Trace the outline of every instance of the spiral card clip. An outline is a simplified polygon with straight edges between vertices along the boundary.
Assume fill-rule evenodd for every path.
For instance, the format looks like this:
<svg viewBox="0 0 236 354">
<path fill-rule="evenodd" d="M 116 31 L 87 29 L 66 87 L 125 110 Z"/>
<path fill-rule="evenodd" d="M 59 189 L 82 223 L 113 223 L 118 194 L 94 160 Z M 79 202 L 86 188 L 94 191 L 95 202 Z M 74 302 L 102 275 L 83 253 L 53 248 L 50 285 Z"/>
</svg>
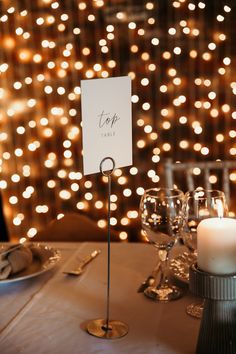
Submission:
<svg viewBox="0 0 236 354">
<path fill-rule="evenodd" d="M 128 332 L 128 326 L 124 323 L 120 321 L 114 320 L 110 320 L 110 313 L 109 315 L 110 309 L 110 240 L 110 208 L 111 186 L 111 176 L 115 168 L 115 162 L 113 158 L 109 157 L 105 157 L 100 164 L 100 172 L 108 178 L 108 201 L 107 234 L 107 245 L 108 249 L 107 254 L 108 254 L 107 267 L 107 294 L 106 315 L 106 319 L 97 319 L 93 320 L 88 323 L 87 328 L 88 333 L 92 335 L 100 338 L 109 339 L 114 339 L 119 338 L 125 336 Z M 112 164 L 112 167 L 108 170 L 104 170 L 104 163 L 109 160 Z"/>
</svg>

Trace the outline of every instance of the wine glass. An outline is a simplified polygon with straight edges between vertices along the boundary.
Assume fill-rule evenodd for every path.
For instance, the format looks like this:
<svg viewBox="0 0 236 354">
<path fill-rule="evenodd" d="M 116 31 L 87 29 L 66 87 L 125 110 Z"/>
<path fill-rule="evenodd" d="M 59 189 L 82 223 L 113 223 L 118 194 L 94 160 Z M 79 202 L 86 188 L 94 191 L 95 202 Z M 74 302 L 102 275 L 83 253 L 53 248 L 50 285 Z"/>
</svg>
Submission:
<svg viewBox="0 0 236 354">
<path fill-rule="evenodd" d="M 183 242 L 188 249 L 190 253 L 189 261 L 191 260 L 192 263 L 197 261 L 197 227 L 201 220 L 206 218 L 217 217 L 223 217 L 227 215 L 228 209 L 224 192 L 217 190 L 195 189 L 197 190 L 186 192 L 183 205 L 183 225 L 181 235 Z M 194 317 L 201 318 L 204 302 L 202 302 L 197 304 L 193 303 L 187 306 L 186 311 L 188 314 Z"/>
<path fill-rule="evenodd" d="M 168 278 L 168 260 L 169 252 L 172 248 L 177 240 L 182 223 L 182 209 L 184 196 L 183 192 L 177 189 L 159 188 L 153 188 L 145 191 L 141 199 L 140 206 L 141 223 L 145 234 L 150 243 L 154 245 L 158 252 L 161 264 L 160 271 L 161 272 L 160 281 L 157 287 L 152 286 L 147 288 L 144 292 L 145 295 L 157 301 L 168 301 L 178 299 L 182 294 L 181 289 L 171 284 Z"/>
</svg>

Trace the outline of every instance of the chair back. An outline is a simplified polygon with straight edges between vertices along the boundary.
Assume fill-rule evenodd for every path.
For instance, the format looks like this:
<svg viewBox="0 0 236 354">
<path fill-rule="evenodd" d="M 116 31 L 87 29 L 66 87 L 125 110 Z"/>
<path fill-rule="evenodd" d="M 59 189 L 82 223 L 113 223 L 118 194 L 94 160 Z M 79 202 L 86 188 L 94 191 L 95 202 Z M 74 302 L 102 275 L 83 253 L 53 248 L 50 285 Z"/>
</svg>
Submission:
<svg viewBox="0 0 236 354">
<path fill-rule="evenodd" d="M 197 189 L 195 188 L 200 187 L 207 189 L 219 189 L 224 191 L 228 205 L 230 206 L 231 196 L 231 191 L 229 173 L 230 170 L 236 169 L 236 161 L 217 161 L 197 162 L 193 162 L 175 163 L 169 158 L 164 164 L 164 169 L 165 181 L 166 187 L 171 188 L 176 184 L 176 186 L 184 191 Z"/>
<path fill-rule="evenodd" d="M 96 222 L 91 219 L 87 216 L 79 213 L 75 213 L 66 213 L 63 218 L 59 219 L 54 219 L 47 225 L 42 228 L 33 239 L 34 241 L 41 242 L 85 242 L 89 241 L 96 242 L 107 242 L 107 233 L 106 229 L 102 229 L 98 227 Z M 111 241 L 119 241 L 118 233 L 113 230 L 111 232 Z"/>
</svg>

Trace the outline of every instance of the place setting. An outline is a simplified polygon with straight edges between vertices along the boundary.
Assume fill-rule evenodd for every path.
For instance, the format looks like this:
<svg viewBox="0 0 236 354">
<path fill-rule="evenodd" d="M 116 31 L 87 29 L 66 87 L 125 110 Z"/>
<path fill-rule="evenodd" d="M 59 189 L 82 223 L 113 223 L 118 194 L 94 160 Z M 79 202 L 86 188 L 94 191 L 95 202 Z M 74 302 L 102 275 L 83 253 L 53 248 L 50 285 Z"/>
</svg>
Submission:
<svg viewBox="0 0 236 354">
<path fill-rule="evenodd" d="M 210 324 L 209 334 L 216 337 L 216 329 L 208 319 L 210 310 L 215 297 L 221 302 L 225 312 L 225 301 L 236 298 L 234 292 L 228 291 L 227 284 L 233 284 L 231 273 L 236 272 L 233 265 L 232 255 L 227 264 L 223 252 L 234 246 L 232 234 L 235 230 L 235 220 L 228 217 L 228 208 L 224 191 L 199 188 L 185 192 L 173 186 L 173 188 L 165 187 L 154 187 L 143 190 L 139 203 L 139 218 L 145 239 L 156 251 L 156 263 L 150 274 L 135 290 L 148 301 L 168 307 L 170 302 L 176 302 L 187 295 L 187 289 L 200 299 L 198 303 L 192 303 L 181 309 L 182 313 L 200 319 L 200 325 L 197 348 L 201 354 L 202 347 L 211 347 L 203 333 L 206 325 Z M 130 331 L 129 317 L 125 321 L 110 316 L 113 302 L 111 284 L 113 259 L 111 250 L 114 246 L 111 242 L 111 217 L 112 178 L 116 171 L 131 165 L 133 157 L 131 115 L 131 79 L 126 76 L 106 79 L 83 80 L 81 84 L 83 135 L 83 166 L 85 175 L 100 173 L 106 182 L 107 190 L 106 202 L 107 208 L 106 220 L 107 250 L 103 255 L 107 270 L 103 282 L 106 287 L 106 294 L 104 294 L 105 316 L 84 319 L 82 330 L 88 334 L 98 339 L 114 340 L 128 336 Z M 26 242 L 22 244 L 9 245 L 0 251 L 0 285 L 35 277 L 55 267 L 61 259 L 60 249 L 32 242 Z M 81 281 L 76 281 L 85 271 L 85 267 L 101 253 L 100 247 L 95 247 L 72 268 L 64 267 L 60 274 L 62 283 L 66 286 L 66 277 L 70 277 L 70 286 L 80 287 L 81 291 L 86 290 L 86 286 L 91 280 L 85 275 Z M 232 333 L 235 324 L 229 320 L 227 323 L 228 333 Z M 229 240 L 221 250 L 219 246 L 224 246 L 223 235 L 229 231 Z M 211 321 L 219 313 L 223 317 L 220 307 L 216 307 L 216 313 L 210 315 Z M 82 299 L 86 302 L 91 293 L 96 301 L 96 292 L 90 292 Z M 219 347 L 225 346 L 224 342 L 226 337 L 220 336 Z M 48 291 L 53 291 L 53 284 L 57 284 L 57 278 L 53 278 L 53 283 Z M 75 288 L 71 293 L 71 299 L 76 300 Z M 215 290 L 215 282 L 221 289 Z M 122 138 L 123 150 L 119 149 Z M 63 287 L 62 295 L 67 290 Z M 231 308 L 235 307 L 232 301 Z M 219 262 L 214 261 L 215 256 Z"/>
<path fill-rule="evenodd" d="M 200 320 L 196 353 L 202 354 L 203 347 L 215 354 L 223 354 L 218 349 L 226 348 L 226 354 L 230 354 L 226 342 L 232 343 L 232 348 L 236 349 L 236 341 L 234 337 L 235 323 L 230 317 L 236 306 L 236 293 L 230 288 L 234 286 L 236 268 L 234 256 L 234 246 L 235 220 L 228 217 L 228 208 L 224 191 L 199 188 L 185 192 L 175 186 L 169 187 L 165 186 L 144 189 L 140 196 L 138 216 L 145 239 L 156 252 L 156 263 L 148 276 L 133 290 L 145 298 L 145 303 L 151 303 L 158 308 L 158 304 L 168 307 L 172 301 L 177 303 L 190 292 L 200 299 L 179 309 L 183 315 Z M 83 163 L 84 175 L 101 174 L 106 184 L 106 243 L 107 251 L 99 244 L 88 252 L 87 256 L 80 258 L 74 267 L 65 266 L 56 278 L 52 277 L 52 285 L 45 288 L 44 296 L 51 293 L 57 285 L 61 291 L 59 296 L 64 297 L 69 283 L 71 301 L 76 301 L 78 288 L 85 295 L 80 299 L 86 304 L 91 295 L 94 299 L 93 310 L 96 303 L 97 292 L 87 288 L 87 284 L 91 284 L 90 274 L 86 276 L 85 267 L 102 253 L 99 259 L 106 263 L 106 274 L 99 274 L 106 289 L 104 295 L 104 315 L 93 318 L 92 313 L 81 323 L 81 330 L 96 339 L 114 340 L 129 336 L 132 326 L 128 316 L 124 319 L 111 315 L 113 301 L 111 284 L 114 284 L 111 271 L 113 266 L 112 249 L 115 245 L 111 243 L 112 197 L 113 177 L 117 170 L 132 165 L 133 159 L 131 113 L 131 81 L 128 76 L 107 79 L 85 80 L 81 81 L 81 92 L 83 135 Z M 38 276 L 58 265 L 62 258 L 59 249 L 44 244 L 27 241 L 23 243 L 3 245 L 0 251 L 0 285 L 21 281 Z M 226 312 L 228 317 L 226 323 L 227 333 L 219 334 L 215 324 L 223 318 Z M 208 336 L 215 338 L 215 345 L 208 341 Z M 91 270 L 91 274 L 99 270 L 94 266 Z M 120 149 L 121 139 L 123 149 Z M 218 305 L 214 304 L 217 298 Z"/>
<path fill-rule="evenodd" d="M 113 354 L 236 354 L 236 99 L 236 30 L 235 21 L 236 1 L 132 0 L 109 1 L 101 0 L 42 0 L 36 1 L 2 0 L 0 8 L 1 57 L 0 64 L 0 348 L 0 354 L 92 354 L 96 353 Z"/>
<path fill-rule="evenodd" d="M 0 286 L 4 284 L 14 283 L 38 276 L 54 268 L 58 263 L 61 259 L 61 254 L 59 250 L 47 245 L 40 244 L 28 242 L 21 244 L 14 244 L 10 245 L 2 244 L 0 246 Z"/>
</svg>

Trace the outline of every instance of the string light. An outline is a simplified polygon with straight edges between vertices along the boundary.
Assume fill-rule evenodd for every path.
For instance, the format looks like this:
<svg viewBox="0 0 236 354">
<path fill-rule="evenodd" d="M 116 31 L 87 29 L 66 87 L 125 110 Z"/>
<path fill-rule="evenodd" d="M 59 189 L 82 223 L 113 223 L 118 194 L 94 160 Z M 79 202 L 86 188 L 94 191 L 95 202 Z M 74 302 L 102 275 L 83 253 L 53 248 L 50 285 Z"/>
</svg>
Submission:
<svg viewBox="0 0 236 354">
<path fill-rule="evenodd" d="M 111 198 L 112 226 L 119 228 L 119 238 L 124 241 L 128 239 L 129 233 L 122 229 L 132 227 L 133 219 L 137 218 L 139 200 L 146 187 L 164 183 L 159 174 L 159 167 L 165 157 L 178 158 L 185 155 L 193 159 L 224 158 L 220 150 L 232 157 L 236 154 L 235 140 L 236 132 L 234 127 L 236 116 L 235 103 L 236 83 L 232 82 L 234 57 L 228 49 L 232 41 L 230 34 L 232 25 L 230 18 L 231 8 L 226 1 L 219 7 L 203 1 L 194 2 L 181 0 L 168 3 L 175 16 L 164 25 L 161 21 L 161 9 L 152 1 L 140 2 L 128 11 L 125 5 L 106 4 L 104 0 L 79 1 L 75 7 L 52 0 L 41 0 L 40 4 L 28 4 L 27 8 L 17 12 L 18 2 L 13 0 L 10 5 L 3 1 L 0 14 L 1 44 L 0 71 L 1 78 L 0 101 L 3 108 L 0 114 L 0 170 L 1 174 L 0 185 L 6 206 L 10 205 L 8 213 L 10 232 L 22 240 L 26 237 L 34 237 L 42 226 L 53 217 L 63 217 L 66 212 L 73 210 L 89 214 L 96 220 L 99 227 L 104 228 L 108 225 L 102 216 L 107 210 L 103 190 L 108 180 L 103 176 L 93 176 L 88 180 L 83 176 L 81 142 L 80 79 L 103 78 L 128 74 L 132 80 L 132 95 L 134 138 L 134 166 L 114 171 L 114 193 Z M 204 32 L 210 7 L 214 23 L 205 39 Z M 235 170 L 230 173 L 230 183 L 236 183 Z M 212 144 L 206 134 L 212 129 Z M 217 184 L 216 176 L 211 175 L 211 182 Z M 100 17 L 105 20 L 98 23 Z M 202 171 L 196 170 L 196 175 Z"/>
</svg>

